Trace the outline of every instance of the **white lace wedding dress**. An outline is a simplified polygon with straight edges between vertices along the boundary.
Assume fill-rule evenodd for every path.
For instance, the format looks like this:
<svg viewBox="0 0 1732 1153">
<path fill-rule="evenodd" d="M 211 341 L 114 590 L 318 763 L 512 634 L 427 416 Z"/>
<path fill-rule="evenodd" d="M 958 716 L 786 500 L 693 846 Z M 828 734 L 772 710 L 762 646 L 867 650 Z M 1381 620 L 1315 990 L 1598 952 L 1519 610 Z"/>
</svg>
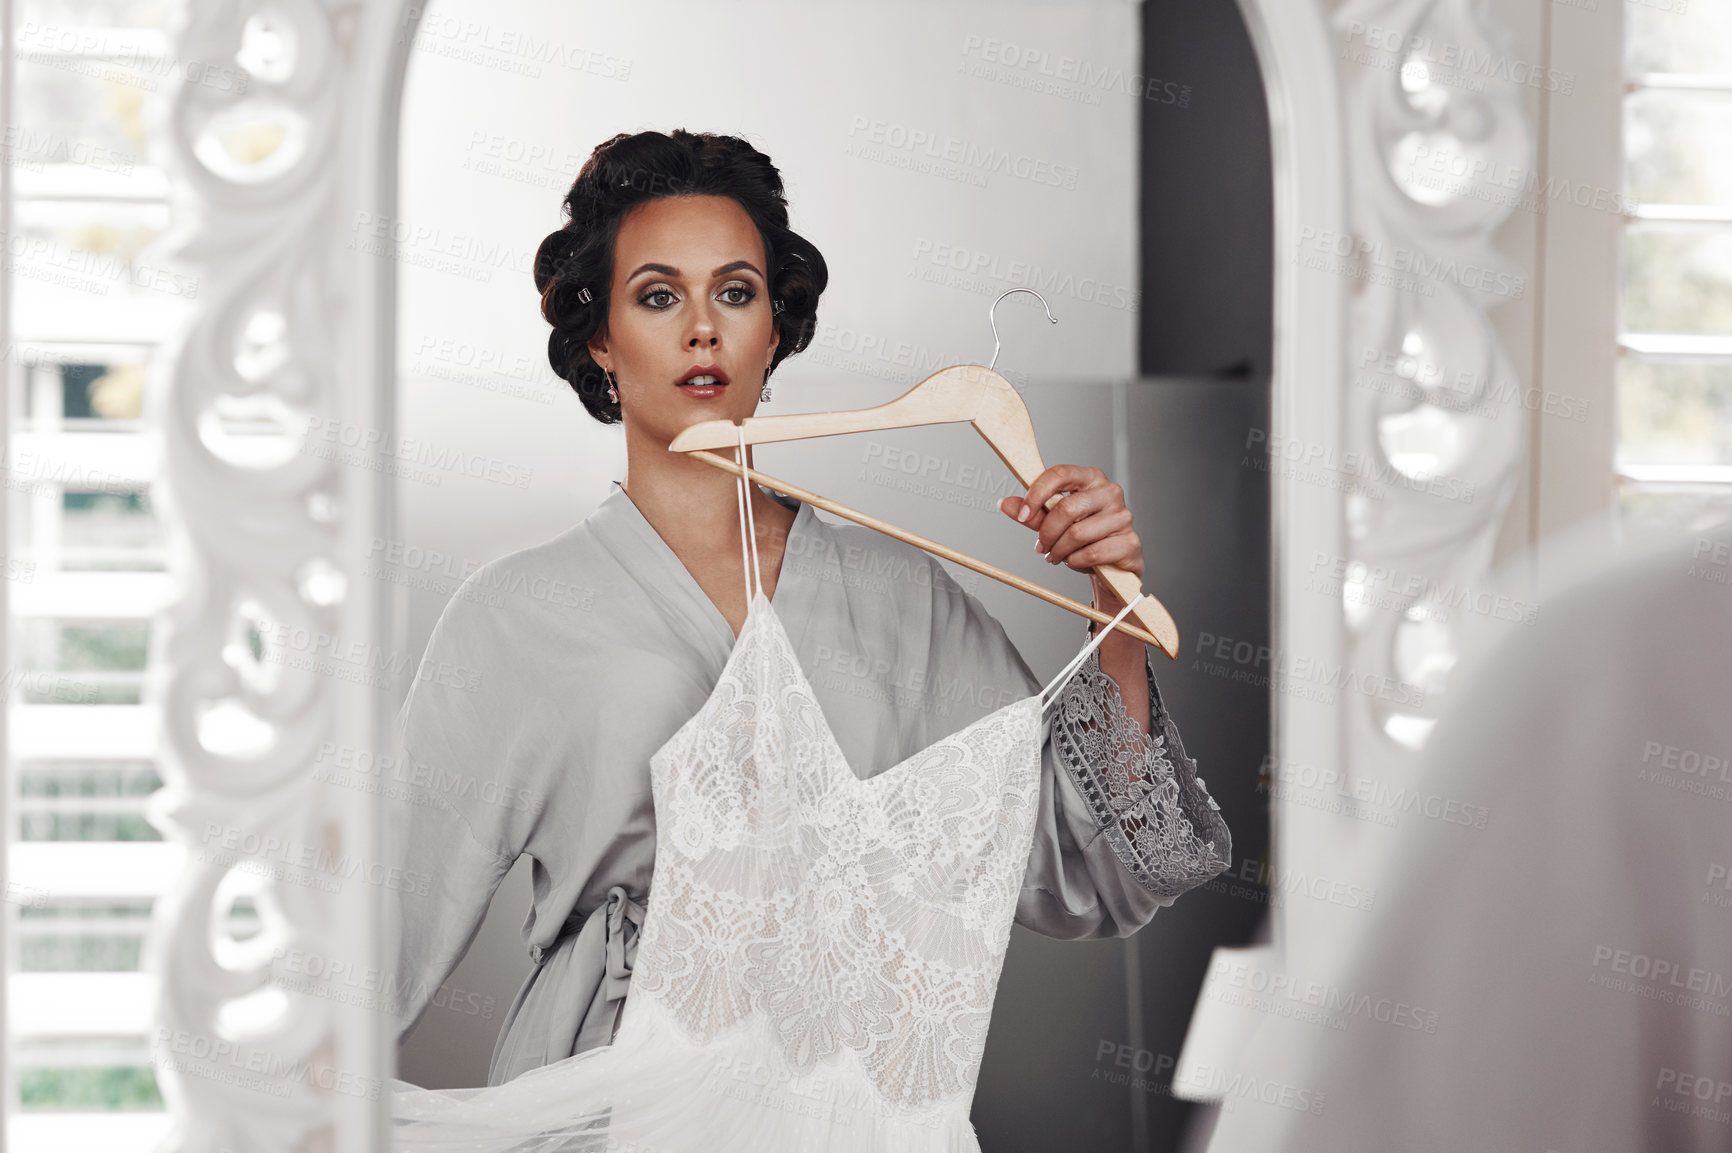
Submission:
<svg viewBox="0 0 1732 1153">
<path fill-rule="evenodd" d="M 726 1151 L 978 1151 L 969 1115 L 995 994 L 1034 831 L 1045 705 L 1109 630 L 1103 628 L 1040 694 L 1015 701 L 875 775 L 861 780 L 845 760 L 759 578 L 740 635 L 707 702 L 650 760 L 656 823 L 655 871 L 631 988 L 614 1044 L 586 1051 L 488 1088 L 430 1090 L 393 1080 L 394 1147 L 427 1153 L 514 1153 Z M 742 535 L 758 568 L 752 517 L 741 479 Z"/>
</svg>

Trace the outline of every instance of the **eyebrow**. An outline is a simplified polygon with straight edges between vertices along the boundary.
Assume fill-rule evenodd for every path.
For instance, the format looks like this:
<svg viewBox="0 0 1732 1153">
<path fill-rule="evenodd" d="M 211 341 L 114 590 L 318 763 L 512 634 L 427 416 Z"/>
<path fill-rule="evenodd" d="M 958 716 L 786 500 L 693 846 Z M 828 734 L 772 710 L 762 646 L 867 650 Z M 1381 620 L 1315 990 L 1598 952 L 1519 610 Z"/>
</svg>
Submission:
<svg viewBox="0 0 1732 1153">
<path fill-rule="evenodd" d="M 646 272 L 653 272 L 668 276 L 677 277 L 681 275 L 678 269 L 668 265 L 653 262 L 643 264 L 628 276 L 628 282 Z M 719 277 L 739 270 L 750 270 L 762 278 L 764 274 L 749 260 L 738 260 L 713 269 L 712 277 Z"/>
</svg>

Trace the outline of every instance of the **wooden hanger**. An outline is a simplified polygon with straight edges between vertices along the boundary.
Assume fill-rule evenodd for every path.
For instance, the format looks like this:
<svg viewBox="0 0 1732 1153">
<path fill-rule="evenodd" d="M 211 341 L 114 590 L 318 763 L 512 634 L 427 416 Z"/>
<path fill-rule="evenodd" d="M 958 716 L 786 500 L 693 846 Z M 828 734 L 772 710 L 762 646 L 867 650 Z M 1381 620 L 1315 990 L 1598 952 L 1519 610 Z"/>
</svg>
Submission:
<svg viewBox="0 0 1732 1153">
<path fill-rule="evenodd" d="M 969 421 L 1025 487 L 1045 471 L 1026 404 L 1013 386 L 990 366 L 958 365 L 933 373 L 897 399 L 865 409 L 745 418 L 742 422 L 709 420 L 685 428 L 670 443 L 670 451 L 681 451 L 731 474 L 744 476 L 787 495 L 899 539 L 1102 624 L 1110 624 L 1113 616 L 1051 591 L 1004 570 L 906 530 L 750 468 L 742 469 L 733 459 L 705 450 L 737 448 L 743 426 L 745 444 L 758 444 L 851 433 Z M 1171 659 L 1178 654 L 1178 631 L 1169 613 L 1153 595 L 1146 595 L 1116 628 L 1162 649 Z M 1138 576 L 1115 565 L 1094 566 L 1125 604 L 1142 594 Z M 1034 290 L 1021 288 L 1001 294 L 988 312 L 995 339 L 994 366 L 999 346 L 993 311 L 1000 300 L 1014 292 L 1028 292 L 1045 302 Z M 1049 509 L 1066 494 L 1058 493 L 1045 504 Z M 1132 618 L 1140 619 L 1147 629 L 1132 625 Z"/>
</svg>

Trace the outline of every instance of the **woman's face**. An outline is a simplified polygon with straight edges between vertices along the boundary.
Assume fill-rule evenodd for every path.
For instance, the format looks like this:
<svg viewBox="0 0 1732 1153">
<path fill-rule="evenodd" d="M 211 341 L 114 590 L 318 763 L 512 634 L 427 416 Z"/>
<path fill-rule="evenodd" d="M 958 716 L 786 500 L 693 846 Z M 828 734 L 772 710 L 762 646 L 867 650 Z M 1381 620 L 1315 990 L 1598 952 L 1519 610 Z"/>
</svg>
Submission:
<svg viewBox="0 0 1732 1153">
<path fill-rule="evenodd" d="M 625 418 L 667 440 L 695 422 L 711 419 L 743 419 L 753 413 L 777 343 L 762 239 L 743 207 L 729 197 L 687 196 L 655 199 L 633 208 L 622 221 L 616 239 L 610 304 L 606 324 L 588 344 L 593 358 L 614 377 Z M 683 386 L 682 382 L 701 373 L 723 387 Z"/>
</svg>

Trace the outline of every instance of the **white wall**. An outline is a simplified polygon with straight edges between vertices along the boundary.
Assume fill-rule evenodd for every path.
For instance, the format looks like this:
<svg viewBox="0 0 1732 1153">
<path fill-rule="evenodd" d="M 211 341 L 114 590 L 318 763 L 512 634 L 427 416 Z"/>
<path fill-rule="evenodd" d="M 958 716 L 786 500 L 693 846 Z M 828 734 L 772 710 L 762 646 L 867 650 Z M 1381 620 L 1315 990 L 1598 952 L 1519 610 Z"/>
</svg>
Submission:
<svg viewBox="0 0 1732 1153">
<path fill-rule="evenodd" d="M 560 224 L 559 201 L 591 147 L 618 131 L 679 127 L 743 134 L 774 158 L 787 181 L 794 224 L 824 251 L 833 276 L 820 313 L 822 345 L 779 369 L 770 412 L 854 407 L 894 396 L 925 374 L 876 352 L 855 358 L 839 350 L 864 339 L 894 351 L 904 341 L 918 366 L 987 360 L 992 348 L 984 311 L 992 296 L 915 279 L 918 270 L 943 271 L 914 255 L 923 243 L 966 248 L 1008 269 L 1016 262 L 1129 289 L 1135 283 L 1135 102 L 1110 96 L 1095 107 L 964 74 L 968 38 L 1001 38 L 1102 66 L 1133 67 L 1135 8 L 1129 5 L 677 3 L 539 5 L 511 0 L 503 3 L 433 3 L 425 15 L 409 70 L 403 121 L 403 224 L 430 237 L 403 247 L 401 432 L 488 453 L 533 471 L 527 490 L 495 485 L 404 485 L 405 531 L 487 555 L 555 533 L 586 512 L 624 468 L 620 436 L 595 424 L 545 365 L 546 326 L 538 314 L 528 263 L 542 236 Z M 1054 293 L 1055 327 L 1040 323 L 1026 295 L 1002 306 L 1006 375 L 1047 371 L 1085 377 L 1125 375 L 1133 365 L 1134 313 Z M 869 141 L 865 121 L 1073 168 L 1074 190 L 993 172 L 981 187 L 849 154 Z M 541 62 L 538 77 L 503 70 L 522 58 L 482 46 L 527 36 L 548 37 L 576 60 L 595 53 L 597 73 Z M 524 383 L 494 373 L 471 385 L 435 378 L 481 350 L 531 375 L 531 400 L 488 389 Z M 503 251 L 488 260 L 443 256 L 442 251 Z M 488 152 L 540 153 L 533 161 L 496 160 Z M 884 147 L 900 160 L 925 153 Z M 440 340 L 458 342 L 442 359 Z"/>
</svg>

